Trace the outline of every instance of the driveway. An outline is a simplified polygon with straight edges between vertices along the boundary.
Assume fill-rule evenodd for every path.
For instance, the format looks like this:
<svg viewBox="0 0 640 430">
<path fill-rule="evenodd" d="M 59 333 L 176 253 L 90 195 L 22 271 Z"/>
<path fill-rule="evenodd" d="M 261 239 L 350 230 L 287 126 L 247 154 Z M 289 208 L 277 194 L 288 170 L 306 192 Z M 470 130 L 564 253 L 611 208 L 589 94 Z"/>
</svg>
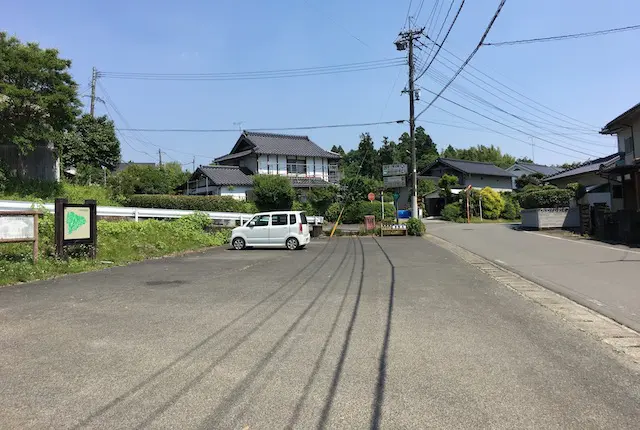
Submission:
<svg viewBox="0 0 640 430">
<path fill-rule="evenodd" d="M 501 224 L 460 224 L 444 222 L 427 222 L 428 232 L 464 248 L 510 269 L 548 288 L 565 295 L 582 304 L 608 316 L 640 332 L 640 250 L 608 245 L 593 241 L 567 239 L 538 232 L 517 231 L 513 226 Z"/>
<path fill-rule="evenodd" d="M 313 241 L 305 251 L 257 250 L 238 252 L 223 249 L 0 289 L 0 428 L 135 428 L 226 429 L 329 428 L 574 429 L 600 428 L 635 429 L 640 419 L 640 376 L 608 347 L 565 323 L 554 314 L 503 287 L 452 254 L 420 238 L 343 238 Z"/>
</svg>

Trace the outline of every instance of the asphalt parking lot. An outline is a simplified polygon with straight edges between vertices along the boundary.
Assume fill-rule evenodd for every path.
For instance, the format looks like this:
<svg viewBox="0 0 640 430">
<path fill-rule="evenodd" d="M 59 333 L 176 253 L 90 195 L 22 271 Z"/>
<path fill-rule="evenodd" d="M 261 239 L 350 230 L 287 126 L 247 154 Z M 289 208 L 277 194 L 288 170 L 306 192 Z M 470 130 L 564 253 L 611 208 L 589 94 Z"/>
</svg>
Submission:
<svg viewBox="0 0 640 430">
<path fill-rule="evenodd" d="M 217 249 L 50 281 L 0 288 L 0 428 L 199 428 L 264 429 L 287 428 L 538 428 L 636 428 L 640 418 L 640 376 L 602 344 L 574 329 L 548 311 L 506 289 L 444 249 L 420 238 L 342 238 L 314 241 L 303 251 Z"/>
</svg>

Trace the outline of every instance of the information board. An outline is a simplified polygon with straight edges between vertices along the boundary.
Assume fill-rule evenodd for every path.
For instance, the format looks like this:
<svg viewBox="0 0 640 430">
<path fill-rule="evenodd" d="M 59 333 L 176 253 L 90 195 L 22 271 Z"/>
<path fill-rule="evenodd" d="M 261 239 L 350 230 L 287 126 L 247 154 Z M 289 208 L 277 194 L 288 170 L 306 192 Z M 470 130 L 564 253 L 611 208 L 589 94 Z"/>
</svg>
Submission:
<svg viewBox="0 0 640 430">
<path fill-rule="evenodd" d="M 407 164 L 401 163 L 399 164 L 393 164 L 383 165 L 383 176 L 391 176 L 406 175 L 408 172 L 408 168 Z"/>
</svg>

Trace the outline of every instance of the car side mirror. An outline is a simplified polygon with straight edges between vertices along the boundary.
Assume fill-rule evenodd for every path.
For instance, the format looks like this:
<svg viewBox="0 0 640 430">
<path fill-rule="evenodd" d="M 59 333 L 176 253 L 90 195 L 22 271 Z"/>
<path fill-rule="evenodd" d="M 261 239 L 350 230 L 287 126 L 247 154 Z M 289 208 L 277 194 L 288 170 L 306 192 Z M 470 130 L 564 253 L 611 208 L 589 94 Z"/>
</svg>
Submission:
<svg viewBox="0 0 640 430">
<path fill-rule="evenodd" d="M 250 227 L 254 227 L 256 225 L 255 221 L 250 221 L 248 225 Z"/>
</svg>

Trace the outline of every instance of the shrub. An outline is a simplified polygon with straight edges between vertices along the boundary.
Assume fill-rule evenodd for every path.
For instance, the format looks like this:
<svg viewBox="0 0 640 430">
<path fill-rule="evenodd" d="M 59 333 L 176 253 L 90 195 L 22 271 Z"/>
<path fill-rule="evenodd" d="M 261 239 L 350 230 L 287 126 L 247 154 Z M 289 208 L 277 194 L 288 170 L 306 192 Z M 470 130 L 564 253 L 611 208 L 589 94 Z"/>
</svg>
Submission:
<svg viewBox="0 0 640 430">
<path fill-rule="evenodd" d="M 336 202 L 337 203 L 332 203 L 327 209 L 324 216 L 327 220 L 328 221 L 333 222 L 337 221 L 339 215 L 341 210 L 342 210 L 342 206 L 341 204 Z"/>
<path fill-rule="evenodd" d="M 480 192 L 482 199 L 483 217 L 489 219 L 498 219 L 500 215 L 504 209 L 505 203 L 501 195 L 490 187 L 484 187 Z"/>
<path fill-rule="evenodd" d="M 408 235 L 415 236 L 421 236 L 424 234 L 425 230 L 425 226 L 422 222 L 422 221 L 417 218 L 410 218 L 407 222 L 406 224 L 407 230 Z"/>
<path fill-rule="evenodd" d="M 200 211 L 221 212 L 243 212 L 251 206 L 246 202 L 236 200 L 228 196 L 196 196 L 174 195 L 132 195 L 127 200 L 127 206 L 133 207 L 150 208 L 175 209 Z"/>
<path fill-rule="evenodd" d="M 521 207 L 525 209 L 540 208 L 549 208 L 568 207 L 571 199 L 574 195 L 573 191 L 565 189 L 544 189 L 539 191 L 532 191 L 520 194 L 519 199 Z"/>
<path fill-rule="evenodd" d="M 332 186 L 330 187 L 321 187 L 315 188 L 311 190 L 307 193 L 307 199 L 311 209 L 310 211 L 316 214 L 321 216 L 325 214 L 330 205 L 336 200 L 337 192 L 337 187 Z"/>
<path fill-rule="evenodd" d="M 458 218 L 461 217 L 462 212 L 461 209 L 461 205 L 459 202 L 456 202 L 445 205 L 441 213 L 442 218 L 449 221 L 457 221 Z"/>
<path fill-rule="evenodd" d="M 250 202 L 247 201 L 243 202 L 243 208 L 242 212 L 247 213 L 254 213 L 258 212 L 258 209 L 254 202 Z"/>
<path fill-rule="evenodd" d="M 354 202 L 346 206 L 343 215 L 342 223 L 351 224 L 358 224 L 364 222 L 364 217 L 368 215 L 374 215 L 376 221 L 380 221 L 382 216 L 381 203 L 377 202 L 362 201 L 358 202 Z M 395 207 L 391 204 L 385 204 L 385 220 L 392 220 L 395 216 Z"/>
<path fill-rule="evenodd" d="M 255 175 L 253 178 L 253 193 L 255 197 L 256 206 L 262 211 L 279 210 L 287 210 L 291 208 L 295 198 L 295 193 L 290 181 L 287 177 L 275 175 Z"/>
<path fill-rule="evenodd" d="M 501 194 L 505 203 L 505 205 L 500 217 L 504 219 L 513 220 L 520 218 L 520 214 L 521 208 L 517 198 L 516 194 L 512 192 L 503 192 Z"/>
<path fill-rule="evenodd" d="M 298 201 L 294 201 L 292 205 L 291 210 L 296 211 L 304 211 L 309 215 L 315 215 L 316 212 L 314 210 L 310 204 L 306 202 L 304 203 Z"/>
</svg>

